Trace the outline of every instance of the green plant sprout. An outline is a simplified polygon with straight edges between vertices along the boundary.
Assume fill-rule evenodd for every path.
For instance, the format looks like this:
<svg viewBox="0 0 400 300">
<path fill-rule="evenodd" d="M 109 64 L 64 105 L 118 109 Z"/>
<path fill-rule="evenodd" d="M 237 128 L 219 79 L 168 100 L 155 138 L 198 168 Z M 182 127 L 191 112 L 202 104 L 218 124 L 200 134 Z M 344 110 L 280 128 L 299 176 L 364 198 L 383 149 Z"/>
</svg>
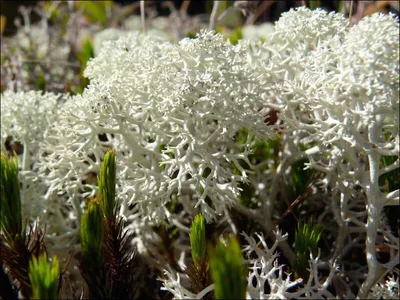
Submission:
<svg viewBox="0 0 400 300">
<path fill-rule="evenodd" d="M 216 299 L 244 299 L 246 294 L 246 289 L 245 270 L 243 258 L 240 246 L 235 237 L 230 237 L 225 245 L 220 241 L 210 255 L 210 267 L 212 279 L 215 285 L 214 294 Z"/>
<path fill-rule="evenodd" d="M 107 297 L 106 280 L 106 273 L 104 267 L 104 262 L 102 254 L 102 247 L 104 228 L 104 221 L 103 212 L 99 197 L 94 197 L 89 200 L 88 208 L 86 212 L 82 215 L 81 220 L 80 236 L 81 242 L 82 252 L 79 258 L 79 266 L 82 276 L 87 284 L 88 285 L 90 297 L 97 299 L 104 299 Z"/>
<path fill-rule="evenodd" d="M 193 290 L 196 293 L 200 293 L 211 284 L 211 280 L 209 272 L 209 263 L 207 254 L 206 243 L 206 239 L 205 220 L 203 214 L 199 214 L 195 216 L 190 229 L 190 239 L 191 251 L 193 263 L 189 263 L 186 268 L 185 271 L 188 276 L 190 282 Z M 204 298 L 207 299 L 212 295 L 209 295 Z"/>
<path fill-rule="evenodd" d="M 1 154 L 1 220 L 1 228 L 8 244 L 12 246 L 16 239 L 24 239 L 25 236 L 23 228 L 21 210 L 20 189 L 20 185 L 18 177 L 18 161 L 17 157 L 12 157 L 8 160 L 3 152 Z"/>
<path fill-rule="evenodd" d="M 321 237 L 321 229 L 319 225 L 315 225 L 311 219 L 306 223 L 299 223 L 298 228 L 295 234 L 295 252 L 296 256 L 295 271 L 295 275 L 303 278 L 307 278 L 308 273 L 307 268 L 311 252 L 315 256 L 317 251 L 318 243 Z"/>
<path fill-rule="evenodd" d="M 48 262 L 47 255 L 44 253 L 37 258 L 33 257 L 29 263 L 29 278 L 32 286 L 33 294 L 33 299 L 57 299 L 60 272 L 59 265 L 59 261 L 57 257 L 53 257 L 51 263 Z"/>
<path fill-rule="evenodd" d="M 101 166 L 100 174 L 99 179 L 99 194 L 102 201 L 101 201 L 103 212 L 105 217 L 111 220 L 115 218 L 116 209 L 117 207 L 115 197 L 116 175 L 116 165 L 115 152 L 111 148 L 105 155 L 104 160 Z"/>
<path fill-rule="evenodd" d="M 206 248 L 205 225 L 205 221 L 203 216 L 200 214 L 195 216 L 194 220 L 190 229 L 190 238 L 191 252 L 194 265 L 199 269 L 201 264 L 204 264 L 206 260 Z"/>
<path fill-rule="evenodd" d="M 130 234 L 124 231 L 124 223 L 122 219 L 117 216 L 118 204 L 116 200 L 115 190 L 116 178 L 116 167 L 115 153 L 112 148 L 105 155 L 103 163 L 101 165 L 100 175 L 98 179 L 99 185 L 99 190 L 98 195 L 90 200 L 87 212 L 82 216 L 81 227 L 81 234 L 82 254 L 80 258 L 80 271 L 88 286 L 90 295 L 95 298 L 108 299 L 133 298 L 135 291 L 134 280 L 136 273 L 134 269 L 137 263 L 135 252 L 130 250 L 126 246 L 127 242 L 130 238 Z"/>
<path fill-rule="evenodd" d="M 8 159 L 2 151 L 1 156 L 1 163 L 0 167 L 1 171 L 1 228 L 2 234 L 0 241 L 2 250 L 0 260 L 2 264 L 6 265 L 9 270 L 10 275 L 20 283 L 19 289 L 22 295 L 27 298 L 32 298 L 32 288 L 28 271 L 30 260 L 37 257 L 46 250 L 44 243 L 44 232 L 37 226 L 33 229 L 31 225 L 29 231 L 25 231 L 28 223 L 27 217 L 23 223 L 22 221 L 20 187 L 18 175 L 18 159 L 15 154 Z M 7 286 L 9 296 L 17 291 L 14 287 Z"/>
<path fill-rule="evenodd" d="M 96 263 L 102 263 L 101 255 L 101 251 L 100 251 L 103 238 L 103 215 L 99 199 L 97 198 L 92 198 L 89 202 L 87 212 L 82 215 L 80 236 L 81 236 L 82 253 L 85 258 Z"/>
</svg>

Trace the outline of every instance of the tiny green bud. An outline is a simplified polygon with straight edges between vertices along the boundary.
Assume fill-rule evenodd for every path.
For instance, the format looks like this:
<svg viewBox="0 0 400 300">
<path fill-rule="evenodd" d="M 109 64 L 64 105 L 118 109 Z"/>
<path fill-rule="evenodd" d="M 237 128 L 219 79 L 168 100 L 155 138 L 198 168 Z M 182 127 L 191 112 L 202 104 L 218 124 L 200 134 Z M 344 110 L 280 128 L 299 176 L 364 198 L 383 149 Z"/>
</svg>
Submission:
<svg viewBox="0 0 400 300">
<path fill-rule="evenodd" d="M 105 155 L 104 160 L 101 166 L 99 181 L 99 193 L 102 199 L 102 203 L 104 216 L 111 220 L 114 218 L 114 213 L 116 209 L 115 192 L 116 182 L 116 164 L 115 153 L 113 149 L 110 149 Z"/>
<path fill-rule="evenodd" d="M 22 222 L 21 208 L 20 191 L 20 185 L 18 177 L 18 161 L 16 157 L 12 157 L 8 160 L 3 152 L 1 154 L 1 162 L 0 166 L 1 172 L 1 228 L 4 233 L 7 242 L 11 247 L 14 243 L 15 237 L 22 234 L 24 237 Z"/>
<path fill-rule="evenodd" d="M 234 236 L 229 238 L 226 248 L 220 241 L 217 245 L 215 249 L 211 251 L 210 260 L 211 277 L 215 285 L 214 294 L 216 299 L 244 299 L 246 292 L 246 284 L 244 268 L 244 262 L 239 243 Z"/>
<path fill-rule="evenodd" d="M 82 215 L 81 220 L 81 227 L 80 234 L 82 250 L 82 254 L 85 259 L 94 262 L 95 264 L 99 264 L 102 262 L 101 255 L 101 248 L 103 236 L 103 212 L 98 198 L 92 198 L 89 202 L 87 212 Z"/>
<path fill-rule="evenodd" d="M 203 262 L 205 264 L 206 254 L 206 248 L 205 225 L 205 221 L 203 216 L 200 214 L 195 216 L 194 220 L 190 229 L 190 239 L 192 258 L 195 265 L 198 270 Z"/>
<path fill-rule="evenodd" d="M 33 292 L 33 299 L 57 299 L 58 286 L 60 270 L 59 269 L 59 261 L 57 257 L 53 257 L 51 265 L 48 261 L 47 255 L 44 253 L 37 258 L 33 256 L 29 263 L 29 277 Z"/>
</svg>

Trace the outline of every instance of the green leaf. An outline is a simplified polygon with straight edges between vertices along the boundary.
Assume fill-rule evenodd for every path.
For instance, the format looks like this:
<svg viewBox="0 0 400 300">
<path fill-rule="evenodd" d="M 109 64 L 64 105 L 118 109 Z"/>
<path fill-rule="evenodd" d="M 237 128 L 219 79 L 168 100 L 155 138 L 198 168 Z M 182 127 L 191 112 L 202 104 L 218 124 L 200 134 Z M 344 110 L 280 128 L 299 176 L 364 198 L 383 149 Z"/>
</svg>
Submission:
<svg viewBox="0 0 400 300">
<path fill-rule="evenodd" d="M 239 145 L 243 145 L 246 144 L 249 133 L 249 132 L 247 128 L 243 128 L 242 130 L 241 128 L 235 136 L 235 140 Z"/>
<path fill-rule="evenodd" d="M 46 1 L 44 2 L 43 3 L 43 8 L 47 15 L 49 15 L 50 13 L 49 20 L 55 22 L 58 16 L 60 15 L 60 8 L 55 6 L 55 2 L 50 1 Z"/>
<path fill-rule="evenodd" d="M 339 0 L 337 6 L 337 12 L 342 13 L 344 13 L 344 5 L 345 1 L 343 0 Z"/>
<path fill-rule="evenodd" d="M 229 37 L 230 42 L 234 45 L 236 45 L 237 44 L 239 40 L 243 38 L 242 31 L 242 29 L 241 28 L 237 28 Z"/>
<path fill-rule="evenodd" d="M 47 255 L 44 253 L 37 258 L 33 256 L 29 263 L 29 277 L 31 284 L 33 292 L 33 299 L 57 299 L 57 295 L 59 278 L 60 273 L 59 266 L 59 261 L 57 257 L 53 257 L 51 265 L 48 261 Z"/>
<path fill-rule="evenodd" d="M 82 252 L 83 258 L 87 261 L 93 262 L 94 265 L 102 265 L 101 248 L 103 237 L 103 211 L 100 202 L 98 198 L 92 198 L 89 202 L 88 206 L 88 210 L 82 215 L 81 220 L 80 236 L 81 240 Z"/>
<path fill-rule="evenodd" d="M 36 83 L 38 90 L 45 91 L 46 89 L 46 87 L 45 74 L 43 70 L 40 70 L 40 74 L 37 76 Z"/>
<path fill-rule="evenodd" d="M 78 9 L 83 9 L 84 15 L 88 18 L 89 22 L 96 23 L 100 23 L 104 28 L 107 24 L 107 9 L 112 7 L 113 3 L 112 1 L 78 1 L 77 4 Z"/>
<path fill-rule="evenodd" d="M 400 182 L 399 169 L 397 168 L 385 174 L 384 174 L 379 177 L 379 185 L 381 186 L 385 186 L 387 191 L 387 192 L 391 192 L 397 189 L 400 184 Z M 381 156 L 381 160 L 382 168 L 389 167 L 387 166 L 391 165 L 400 159 L 399 156 Z"/>
<path fill-rule="evenodd" d="M 1 163 L 0 167 L 1 171 L 1 220 L 0 218 L 1 228 L 5 236 L 7 243 L 12 246 L 16 237 L 16 236 L 22 235 L 23 239 L 25 235 L 23 232 L 21 209 L 20 190 L 20 185 L 18 177 L 18 161 L 17 157 L 6 158 L 5 154 L 2 151 L 1 156 Z"/>
<path fill-rule="evenodd" d="M 94 57 L 94 50 L 92 44 L 90 40 L 86 39 L 85 41 L 84 39 L 82 46 L 82 50 L 77 54 L 79 62 L 80 62 L 82 72 L 86 67 L 87 63 L 90 59 Z"/>
<path fill-rule="evenodd" d="M 225 11 L 228 7 L 232 5 L 233 2 L 231 1 L 217 1 L 220 2 L 219 5 L 217 14 L 218 16 Z M 206 4 L 206 12 L 207 14 L 211 14 L 214 4 L 215 1 L 206 1 L 205 6 Z"/>
<path fill-rule="evenodd" d="M 245 278 L 244 262 L 239 243 L 234 236 L 229 238 L 226 248 L 220 241 L 210 255 L 210 265 L 211 277 L 215 285 L 214 294 L 216 299 L 244 299 L 245 297 L 247 284 Z"/>
<path fill-rule="evenodd" d="M 71 89 L 74 93 L 79 94 L 81 94 L 86 86 L 88 86 L 89 82 L 89 79 L 84 76 L 83 73 L 86 68 L 87 64 L 90 59 L 94 57 L 94 50 L 91 41 L 87 39 L 83 41 L 82 47 L 81 51 L 77 53 L 77 57 L 80 63 L 80 71 L 79 73 L 80 85 L 76 86 L 73 86 Z"/>
<path fill-rule="evenodd" d="M 114 220 L 117 207 L 115 198 L 116 178 L 116 161 L 114 149 L 110 149 L 105 155 L 103 163 L 101 165 L 99 180 L 99 193 L 102 200 L 102 205 L 104 216 L 110 220 Z"/>
<path fill-rule="evenodd" d="M 291 173 L 292 182 L 294 182 L 290 184 L 290 188 L 293 189 L 294 197 L 297 198 L 297 196 L 302 194 L 310 183 L 315 173 L 315 170 L 311 169 L 304 169 L 305 165 L 308 161 L 307 159 L 303 159 L 296 162 L 291 166 Z"/>
<path fill-rule="evenodd" d="M 190 239 L 192 258 L 196 268 L 200 269 L 202 264 L 205 263 L 206 257 L 206 248 L 205 225 L 205 221 L 203 215 L 199 214 L 199 215 L 195 216 L 194 220 L 190 229 Z"/>
<path fill-rule="evenodd" d="M 187 37 L 191 39 L 195 39 L 196 37 L 196 33 L 194 31 L 190 31 L 187 33 Z"/>
</svg>

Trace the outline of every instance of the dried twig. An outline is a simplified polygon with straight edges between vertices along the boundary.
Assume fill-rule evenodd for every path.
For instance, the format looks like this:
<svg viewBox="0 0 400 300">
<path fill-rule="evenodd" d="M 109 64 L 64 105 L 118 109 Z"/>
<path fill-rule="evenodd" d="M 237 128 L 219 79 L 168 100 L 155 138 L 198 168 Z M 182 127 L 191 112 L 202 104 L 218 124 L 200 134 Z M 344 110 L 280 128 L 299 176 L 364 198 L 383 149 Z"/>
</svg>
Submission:
<svg viewBox="0 0 400 300">
<path fill-rule="evenodd" d="M 217 16 L 219 8 L 220 2 L 218 1 L 214 1 L 213 7 L 210 18 L 209 26 L 209 30 L 211 30 L 215 29 L 217 18 Z"/>
</svg>

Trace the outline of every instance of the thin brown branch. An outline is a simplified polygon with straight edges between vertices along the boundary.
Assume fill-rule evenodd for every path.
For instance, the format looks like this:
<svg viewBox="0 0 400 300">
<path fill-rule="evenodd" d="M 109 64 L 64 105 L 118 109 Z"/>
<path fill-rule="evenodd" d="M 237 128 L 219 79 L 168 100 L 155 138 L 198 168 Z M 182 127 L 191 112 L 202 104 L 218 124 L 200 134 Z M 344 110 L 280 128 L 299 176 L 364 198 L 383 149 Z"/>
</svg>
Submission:
<svg viewBox="0 0 400 300">
<path fill-rule="evenodd" d="M 182 14 L 187 14 L 187 11 L 191 1 L 190 0 L 187 0 L 183 1 L 179 10 Z"/>
<path fill-rule="evenodd" d="M 269 7 L 277 1 L 273 0 L 270 0 L 268 1 L 263 1 L 261 5 L 257 8 L 253 17 L 252 18 L 252 23 L 254 23 Z"/>
</svg>

